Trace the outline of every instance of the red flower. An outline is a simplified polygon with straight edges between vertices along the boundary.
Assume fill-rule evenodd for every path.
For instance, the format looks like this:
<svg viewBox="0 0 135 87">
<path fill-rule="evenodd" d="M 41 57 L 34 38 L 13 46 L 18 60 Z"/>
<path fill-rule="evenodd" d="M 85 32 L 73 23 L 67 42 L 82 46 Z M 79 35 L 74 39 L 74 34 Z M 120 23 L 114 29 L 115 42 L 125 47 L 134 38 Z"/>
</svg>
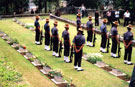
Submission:
<svg viewBox="0 0 135 87">
<path fill-rule="evenodd" d="M 26 49 L 26 46 L 22 47 L 25 49 Z"/>
</svg>

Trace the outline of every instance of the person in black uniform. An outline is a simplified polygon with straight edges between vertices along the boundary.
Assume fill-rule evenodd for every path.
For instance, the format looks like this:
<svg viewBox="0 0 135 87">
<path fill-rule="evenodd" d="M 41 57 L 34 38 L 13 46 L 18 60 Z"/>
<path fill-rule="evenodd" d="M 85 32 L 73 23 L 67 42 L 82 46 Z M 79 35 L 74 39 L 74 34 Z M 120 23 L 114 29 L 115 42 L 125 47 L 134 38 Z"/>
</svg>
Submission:
<svg viewBox="0 0 135 87">
<path fill-rule="evenodd" d="M 92 46 L 93 34 L 93 30 L 94 32 L 93 27 L 92 18 L 93 17 L 89 16 L 89 20 L 86 25 L 87 27 L 87 35 L 88 33 L 87 37 L 87 41 L 86 45 L 88 46 Z M 89 42 L 90 40 L 90 44 Z"/>
<path fill-rule="evenodd" d="M 35 28 L 36 33 L 35 38 L 35 44 L 40 45 L 40 26 L 39 22 L 38 22 L 40 17 L 38 16 L 36 16 L 36 20 L 34 24 L 36 29 Z"/>
<path fill-rule="evenodd" d="M 132 73 L 132 76 L 130 82 L 129 87 L 135 87 L 135 65 Z"/>
<path fill-rule="evenodd" d="M 83 52 L 83 48 L 85 43 L 85 39 L 83 35 L 83 31 L 82 28 L 79 28 L 78 31 L 77 36 L 75 36 L 73 40 L 75 52 L 75 56 L 74 67 L 76 69 L 79 71 L 83 71 L 83 69 L 81 67 L 81 61 Z"/>
<path fill-rule="evenodd" d="M 69 30 L 69 25 L 67 23 L 65 26 L 65 30 L 63 31 L 62 36 L 64 40 L 64 62 L 69 63 L 69 59 L 68 58 L 70 50 L 71 45 L 70 42 L 70 38 L 68 30 Z"/>
<path fill-rule="evenodd" d="M 123 40 L 125 48 L 124 62 L 124 63 L 130 65 L 132 65 L 131 60 L 132 51 L 132 47 L 133 33 L 131 32 L 132 26 L 133 25 L 128 25 L 127 27 L 128 31 L 125 33 L 124 34 L 124 40 Z"/>
<path fill-rule="evenodd" d="M 100 28 L 101 32 L 101 39 L 102 37 L 101 42 L 101 46 L 100 51 L 104 53 L 106 52 L 105 47 L 106 49 L 106 44 L 108 36 L 107 35 L 107 26 L 106 28 L 107 20 L 105 19 L 103 20 L 103 24 Z"/>
<path fill-rule="evenodd" d="M 58 48 L 59 40 L 59 36 L 57 26 L 58 22 L 56 20 L 54 23 L 54 26 L 51 31 L 52 31 L 53 43 L 53 54 L 51 55 L 58 57 L 59 56 L 58 53 Z"/>
<path fill-rule="evenodd" d="M 111 30 L 112 38 L 112 42 L 111 55 L 112 57 L 117 58 L 116 54 L 117 48 L 117 43 L 119 43 L 118 36 L 118 32 L 117 28 L 119 24 L 118 25 L 118 21 L 116 21 L 112 23 L 114 24 L 114 25 Z"/>
<path fill-rule="evenodd" d="M 50 32 L 49 19 L 47 17 L 46 22 L 45 26 L 44 24 L 45 36 L 45 50 L 49 50 L 48 51 L 50 50 L 49 46 L 50 42 L 50 35 L 51 37 Z"/>
<path fill-rule="evenodd" d="M 95 13 L 95 26 L 99 26 L 99 12 L 97 10 Z"/>
<path fill-rule="evenodd" d="M 76 20 L 77 28 L 77 32 L 78 30 L 81 26 L 81 14 L 77 14 L 77 22 Z"/>
</svg>

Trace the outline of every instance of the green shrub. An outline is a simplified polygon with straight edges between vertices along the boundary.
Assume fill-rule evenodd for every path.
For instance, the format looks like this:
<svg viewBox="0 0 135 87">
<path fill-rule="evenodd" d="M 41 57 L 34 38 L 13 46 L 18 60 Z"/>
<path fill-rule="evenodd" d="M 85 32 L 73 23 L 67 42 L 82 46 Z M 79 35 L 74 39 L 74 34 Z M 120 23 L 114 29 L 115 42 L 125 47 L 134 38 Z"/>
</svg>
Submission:
<svg viewBox="0 0 135 87">
<path fill-rule="evenodd" d="M 89 57 L 88 59 L 87 57 L 87 61 L 93 64 L 96 64 L 97 61 L 102 61 L 102 59 L 100 58 L 93 58 Z"/>
<path fill-rule="evenodd" d="M 103 55 L 102 55 L 99 53 L 90 53 L 88 54 L 87 55 L 87 61 L 92 63 L 93 64 L 94 64 L 98 61 L 102 61 L 102 59 L 101 59 Z"/>
<path fill-rule="evenodd" d="M 50 71 L 49 74 L 51 77 L 57 76 L 62 77 L 61 73 L 56 71 Z"/>
<path fill-rule="evenodd" d="M 16 71 L 12 64 L 7 61 L 6 58 L 2 59 L 4 58 L 0 58 L 0 87 L 24 87 L 27 85 L 21 84 L 17 84 L 20 83 L 22 80 L 22 74 Z"/>
</svg>

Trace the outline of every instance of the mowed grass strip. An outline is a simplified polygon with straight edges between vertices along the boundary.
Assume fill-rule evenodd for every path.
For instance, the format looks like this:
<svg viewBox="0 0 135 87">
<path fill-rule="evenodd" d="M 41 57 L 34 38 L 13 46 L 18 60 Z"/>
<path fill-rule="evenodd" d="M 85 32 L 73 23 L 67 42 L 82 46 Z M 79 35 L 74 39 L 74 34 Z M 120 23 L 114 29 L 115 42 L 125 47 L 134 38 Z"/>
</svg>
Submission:
<svg viewBox="0 0 135 87">
<path fill-rule="evenodd" d="M 82 72 L 78 72 L 73 69 L 73 64 L 67 64 L 63 62 L 63 58 L 59 59 L 52 56 L 52 52 L 45 51 L 44 49 L 44 45 L 40 46 L 38 46 L 34 44 L 34 40 L 35 34 L 19 25 L 13 22 L 11 21 L 13 20 L 3 20 L 5 21 L 0 21 L 1 26 L 0 24 L 1 29 L 11 37 L 18 40 L 20 44 L 22 44 L 26 45 L 27 49 L 29 50 L 35 55 L 39 57 L 41 61 L 48 63 L 52 68 L 57 70 L 61 70 L 65 78 L 67 78 L 67 79 L 72 77 L 73 79 L 73 84 L 74 84 L 78 87 L 127 87 L 128 85 L 129 84 L 125 82 L 103 70 L 99 68 L 94 65 L 91 64 L 86 61 L 83 60 L 82 63 L 82 67 L 86 70 Z M 90 52 L 98 52 L 99 47 L 98 47 L 100 43 L 99 44 L 98 42 L 100 42 L 100 36 L 98 36 L 98 40 L 96 45 L 98 46 L 95 48 L 89 48 L 85 46 L 84 51 L 85 52 L 89 53 Z M 61 22 L 58 22 L 59 26 L 58 27 L 60 35 L 64 29 L 65 24 Z M 69 33 L 70 31 L 71 38 L 73 38 L 76 33 L 76 28 L 72 26 L 69 27 L 71 27 Z M 53 20 L 50 20 L 51 28 L 52 26 Z M 45 21 L 43 20 L 44 21 L 40 21 L 42 26 Z M 31 18 L 29 23 L 33 23 L 33 21 Z M 11 24 L 8 26 L 3 26 L 6 24 Z M 115 61 L 117 60 L 114 60 L 110 58 L 111 60 Z M 130 70 L 130 74 L 131 72 L 133 70 Z M 85 33 L 86 35 L 86 32 Z"/>
<path fill-rule="evenodd" d="M 9 60 L 13 65 L 14 67 L 15 65 L 16 70 L 22 73 L 23 77 L 26 81 L 27 85 L 27 87 L 58 87 L 54 85 L 47 77 L 43 76 L 44 75 L 40 73 L 33 65 L 20 54 L 10 46 L 2 39 L 0 37 L 0 54 L 8 58 L 8 62 Z"/>
</svg>

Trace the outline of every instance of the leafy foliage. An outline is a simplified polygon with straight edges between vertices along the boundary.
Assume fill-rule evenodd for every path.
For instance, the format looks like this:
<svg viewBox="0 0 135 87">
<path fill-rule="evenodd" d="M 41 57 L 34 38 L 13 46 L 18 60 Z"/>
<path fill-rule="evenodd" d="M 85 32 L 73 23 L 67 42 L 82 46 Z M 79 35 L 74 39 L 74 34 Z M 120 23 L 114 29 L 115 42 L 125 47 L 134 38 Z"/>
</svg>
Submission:
<svg viewBox="0 0 135 87">
<path fill-rule="evenodd" d="M 101 57 L 102 59 L 102 55 L 99 53 L 89 53 L 87 56 L 87 61 L 92 63 L 93 64 L 94 64 L 98 61 L 102 61 Z"/>
<path fill-rule="evenodd" d="M 0 78 L 1 76 L 0 81 L 0 87 L 23 87 L 27 86 L 23 84 L 17 84 L 20 83 L 22 80 L 22 74 L 16 71 L 12 64 L 9 62 L 8 63 L 5 57 L 2 59 L 1 57 L 0 62 Z"/>
<path fill-rule="evenodd" d="M 0 14 L 6 14 L 7 15 L 15 13 L 13 12 L 20 13 L 21 13 L 27 10 L 28 8 L 28 6 L 29 0 L 0 0 Z"/>
</svg>

